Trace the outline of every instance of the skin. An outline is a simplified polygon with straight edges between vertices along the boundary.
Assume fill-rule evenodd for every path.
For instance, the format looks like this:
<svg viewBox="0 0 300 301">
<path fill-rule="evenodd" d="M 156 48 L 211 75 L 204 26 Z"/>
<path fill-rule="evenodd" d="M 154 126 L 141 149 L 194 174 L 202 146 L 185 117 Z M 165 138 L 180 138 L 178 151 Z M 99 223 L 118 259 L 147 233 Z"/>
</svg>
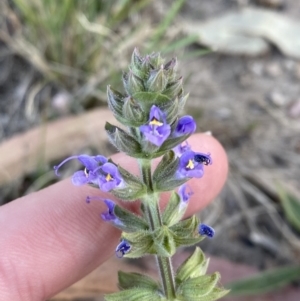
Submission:
<svg viewBox="0 0 300 301">
<path fill-rule="evenodd" d="M 87 196 L 98 196 L 113 199 L 110 195 L 99 190 L 88 186 L 74 187 L 69 178 L 40 191 L 36 192 L 13 201 L 0 208 L 0 229 L 2 229 L 0 239 L 0 299 L 4 301 L 39 301 L 47 299 L 82 278 L 104 262 L 114 254 L 115 247 L 119 242 L 120 232 L 108 223 L 101 220 L 98 215 L 107 209 L 103 202 L 93 202 L 87 206 L 85 200 Z M 191 179 L 188 184 L 192 189 L 194 194 L 190 200 L 187 212 L 187 216 L 199 211 L 215 198 L 223 186 L 228 172 L 227 158 L 223 148 L 216 139 L 211 136 L 203 134 L 196 134 L 188 140 L 194 151 L 210 152 L 214 164 L 205 167 L 205 173 L 202 179 Z M 122 154 L 112 156 L 113 160 L 137 175 L 138 169 L 135 160 L 127 157 Z M 137 209 L 137 203 L 125 204 L 133 210 Z M 168 201 L 165 193 L 161 201 L 162 205 Z"/>
</svg>

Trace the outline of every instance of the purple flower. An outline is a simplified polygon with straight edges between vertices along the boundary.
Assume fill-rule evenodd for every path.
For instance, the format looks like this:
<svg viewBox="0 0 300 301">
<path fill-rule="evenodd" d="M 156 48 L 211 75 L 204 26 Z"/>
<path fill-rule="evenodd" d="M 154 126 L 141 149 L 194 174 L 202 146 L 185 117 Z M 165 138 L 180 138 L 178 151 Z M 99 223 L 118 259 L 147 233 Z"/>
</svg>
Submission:
<svg viewBox="0 0 300 301">
<path fill-rule="evenodd" d="M 211 227 L 205 224 L 200 224 L 198 230 L 199 234 L 203 236 L 206 236 L 210 238 L 214 238 L 213 237 L 215 234 L 215 230 Z"/>
<path fill-rule="evenodd" d="M 201 178 L 203 175 L 204 171 L 203 164 L 195 161 L 194 159 L 195 153 L 192 151 L 186 151 L 180 158 L 178 171 L 180 176 L 192 178 L 194 177 L 197 178 Z"/>
<path fill-rule="evenodd" d="M 106 163 L 100 167 L 100 172 L 98 178 L 98 182 L 99 186 L 102 191 L 107 192 L 118 187 L 123 185 L 123 180 L 119 172 L 118 167 L 111 163 Z"/>
<path fill-rule="evenodd" d="M 180 186 L 178 190 L 178 194 L 180 197 L 179 211 L 184 210 L 185 210 L 188 204 L 190 198 L 193 194 L 193 192 L 188 185 L 184 184 Z"/>
<path fill-rule="evenodd" d="M 114 211 L 115 203 L 112 201 L 108 199 L 104 199 L 104 203 L 107 205 L 108 211 L 102 213 L 101 216 L 104 221 L 113 221 L 117 219 L 117 218 L 114 213 Z"/>
<path fill-rule="evenodd" d="M 171 132 L 171 128 L 169 124 L 166 123 L 166 119 L 165 115 L 157 106 L 153 105 L 150 111 L 150 115 L 148 124 L 140 126 L 140 130 L 148 141 L 157 146 L 161 146 L 163 143 L 169 136 Z"/>
<path fill-rule="evenodd" d="M 114 213 L 115 204 L 112 200 L 108 199 L 104 199 L 100 197 L 95 196 L 93 197 L 88 196 L 86 199 L 86 202 L 89 203 L 93 200 L 102 201 L 107 205 L 108 210 L 105 212 L 101 213 L 101 216 L 104 221 L 106 221 L 113 222 L 115 225 L 120 226 L 124 224 L 118 219 Z"/>
<path fill-rule="evenodd" d="M 123 224 L 119 219 L 114 213 L 115 203 L 112 201 L 108 199 L 104 199 L 105 204 L 107 205 L 108 209 L 107 211 L 102 213 L 101 216 L 104 221 L 107 221 L 112 222 L 117 226 L 122 226 Z"/>
<path fill-rule="evenodd" d="M 61 163 L 57 166 L 54 167 L 56 173 L 58 176 L 58 171 L 61 166 L 70 160 L 74 159 L 78 159 L 85 167 L 86 169 L 75 172 L 72 177 L 72 183 L 77 186 L 79 186 L 87 183 L 92 184 L 99 185 L 99 187 L 102 191 L 107 192 L 117 187 L 122 186 L 123 182 L 122 178 L 116 165 L 109 163 L 107 158 L 100 155 L 96 156 L 80 155 L 78 156 L 73 156 L 66 159 Z"/>
<path fill-rule="evenodd" d="M 175 151 L 176 156 L 181 157 L 181 155 L 187 151 L 191 150 L 191 146 L 189 145 L 187 141 L 183 142 L 183 143 L 179 145 L 174 148 L 173 149 L 174 153 Z"/>
<path fill-rule="evenodd" d="M 174 134 L 175 138 L 176 137 L 184 135 L 189 135 L 194 133 L 196 129 L 196 124 L 192 116 L 187 115 L 182 117 L 178 120 L 178 121 Z"/>
<path fill-rule="evenodd" d="M 181 202 L 185 203 L 189 203 L 188 202 L 190 198 L 193 194 L 193 192 L 188 185 L 184 184 L 179 187 L 178 191 L 179 197 L 180 195 Z"/>
<path fill-rule="evenodd" d="M 208 153 L 209 154 L 201 153 L 195 153 L 194 158 L 195 161 L 199 163 L 201 163 L 205 165 L 210 165 L 212 164 L 212 160 L 210 154 Z"/>
<path fill-rule="evenodd" d="M 115 251 L 117 257 L 120 258 L 121 258 L 131 250 L 131 246 L 124 238 L 117 247 Z"/>
<path fill-rule="evenodd" d="M 104 164 L 108 161 L 107 158 L 101 155 L 93 156 L 83 155 L 80 155 L 76 156 L 72 156 L 68 158 L 61 162 L 58 166 L 54 166 L 54 168 L 56 175 L 60 175 L 58 173 L 59 168 L 67 162 L 73 159 L 77 159 L 80 162 L 85 166 L 85 170 L 78 171 L 73 174 L 72 179 L 73 184 L 77 186 L 89 183 L 97 184 L 98 172 L 100 166 Z"/>
</svg>

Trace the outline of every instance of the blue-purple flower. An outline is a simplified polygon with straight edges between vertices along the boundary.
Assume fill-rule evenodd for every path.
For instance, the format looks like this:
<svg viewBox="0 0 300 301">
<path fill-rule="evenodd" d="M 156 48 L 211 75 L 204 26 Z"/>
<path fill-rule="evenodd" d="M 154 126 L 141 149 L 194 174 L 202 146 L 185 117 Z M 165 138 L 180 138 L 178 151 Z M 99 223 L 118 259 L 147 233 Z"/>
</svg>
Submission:
<svg viewBox="0 0 300 301">
<path fill-rule="evenodd" d="M 121 225 L 123 224 L 117 217 L 114 213 L 114 209 L 116 204 L 112 201 L 108 199 L 104 199 L 104 202 L 107 206 L 108 210 L 105 212 L 101 213 L 101 216 L 104 221 L 107 221 L 112 222 L 116 225 L 122 226 Z"/>
<path fill-rule="evenodd" d="M 72 179 L 73 184 L 77 186 L 89 183 L 97 184 L 98 173 L 97 172 L 100 166 L 106 163 L 108 160 L 107 158 L 101 155 L 93 156 L 83 155 L 80 155 L 76 156 L 72 156 L 68 158 L 61 162 L 58 166 L 54 166 L 54 168 L 56 175 L 60 175 L 58 173 L 59 168 L 67 162 L 73 159 L 76 159 L 85 166 L 85 170 L 78 171 L 73 174 Z"/>
<path fill-rule="evenodd" d="M 101 218 L 105 221 L 112 222 L 116 225 L 118 226 L 122 226 L 123 224 L 117 217 L 114 213 L 114 209 L 116 204 L 111 200 L 109 199 L 104 199 L 100 197 L 96 196 L 92 197 L 88 196 L 86 199 L 86 202 L 89 203 L 94 200 L 99 201 L 101 201 L 105 203 L 108 209 L 106 212 L 101 213 Z"/>
<path fill-rule="evenodd" d="M 193 192 L 189 186 L 185 184 L 184 184 L 180 186 L 178 190 L 178 193 L 180 197 L 181 202 L 185 203 L 189 203 L 188 202 L 190 198 L 193 194 Z"/>
<path fill-rule="evenodd" d="M 131 250 L 131 246 L 124 238 L 117 247 L 115 251 L 117 257 L 120 258 L 121 258 Z"/>
<path fill-rule="evenodd" d="M 196 129 L 196 123 L 191 115 L 187 115 L 185 116 L 184 116 L 179 119 L 173 135 L 176 137 L 184 135 L 190 135 L 194 133 Z"/>
<path fill-rule="evenodd" d="M 123 182 L 122 178 L 116 165 L 109 163 L 107 158 L 100 155 L 95 156 L 81 155 L 78 156 L 73 156 L 66 159 L 57 166 L 54 167 L 56 173 L 58 176 L 58 171 L 61 166 L 70 160 L 75 159 L 79 160 L 85 167 L 86 169 L 75 172 L 72 177 L 72 183 L 77 186 L 86 184 L 90 184 L 99 185 L 100 190 L 107 192 L 117 187 L 122 186 Z"/>
<path fill-rule="evenodd" d="M 180 210 L 184 210 L 186 209 L 189 202 L 190 197 L 193 195 L 193 192 L 189 186 L 185 184 L 184 184 L 180 186 L 178 190 L 178 194 L 180 197 L 179 211 Z"/>
<path fill-rule="evenodd" d="M 214 238 L 213 237 L 215 234 L 215 230 L 211 227 L 205 224 L 200 224 L 198 230 L 199 234 L 203 236 L 206 236 L 210 238 Z"/>
<path fill-rule="evenodd" d="M 148 124 L 140 126 L 140 130 L 143 134 L 145 138 L 153 144 L 160 147 L 169 136 L 171 132 L 171 128 L 169 124 L 166 123 L 166 117 L 164 113 L 156 106 L 154 104 L 151 108 L 150 113 L 149 120 Z"/>
<path fill-rule="evenodd" d="M 203 175 L 204 171 L 203 164 L 195 161 L 194 158 L 195 153 L 192 151 L 186 151 L 180 158 L 178 171 L 180 175 L 184 177 L 195 178 L 201 178 Z"/>
<path fill-rule="evenodd" d="M 184 152 L 180 158 L 178 172 L 179 176 L 183 177 L 196 178 L 200 178 L 202 177 L 204 173 L 204 169 L 203 165 L 205 165 L 212 164 L 212 160 L 209 154 L 200 153 L 196 153 L 190 150 L 189 150 L 185 152 Z"/>
<path fill-rule="evenodd" d="M 176 156 L 181 157 L 183 153 L 185 153 L 187 151 L 191 150 L 191 147 L 187 141 L 184 141 L 184 142 L 174 148 L 173 149 L 174 153 L 175 151 Z"/>
<path fill-rule="evenodd" d="M 100 169 L 100 173 L 98 178 L 98 182 L 99 186 L 102 191 L 107 192 L 120 186 L 123 186 L 123 180 L 116 165 L 115 165 L 111 163 L 105 163 Z"/>
</svg>

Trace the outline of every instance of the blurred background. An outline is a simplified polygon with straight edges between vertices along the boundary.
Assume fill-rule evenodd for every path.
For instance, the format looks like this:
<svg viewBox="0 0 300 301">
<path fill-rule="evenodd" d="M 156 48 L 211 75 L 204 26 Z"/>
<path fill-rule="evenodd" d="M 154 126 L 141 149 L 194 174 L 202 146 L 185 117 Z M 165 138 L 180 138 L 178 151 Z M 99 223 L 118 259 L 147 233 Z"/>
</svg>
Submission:
<svg viewBox="0 0 300 301">
<path fill-rule="evenodd" d="M 103 128 L 105 120 L 113 120 L 106 107 L 106 86 L 110 84 L 121 91 L 121 73 L 129 62 L 134 46 L 143 54 L 158 50 L 168 58 L 176 56 L 180 62 L 179 69 L 184 78 L 185 90 L 191 94 L 184 112 L 197 118 L 199 132 L 209 131 L 222 142 L 229 156 L 230 172 L 227 183 L 220 196 L 200 214 L 202 221 L 215 227 L 217 233 L 215 240 L 206 240 L 200 245 L 212 259 L 212 270 L 221 270 L 223 284 L 232 288 L 232 295 L 223 300 L 300 300 L 300 38 L 300 2 L 292 0 L 175 0 L 171 1 L 129 0 L 102 1 L 98 0 L 2 0 L 0 4 L 0 205 L 57 182 L 52 166 L 67 156 L 80 153 L 109 155 L 115 151 L 107 141 Z M 102 300 L 101 294 L 116 289 L 116 270 L 130 268 L 131 262 L 110 261 L 109 278 L 105 266 L 52 300 Z M 143 258 L 135 269 L 144 269 L 153 274 L 152 260 Z M 69 176 L 78 167 L 74 161 L 64 170 L 63 177 Z M 175 264 L 187 256 L 189 249 L 180 252 L 174 260 Z"/>
</svg>

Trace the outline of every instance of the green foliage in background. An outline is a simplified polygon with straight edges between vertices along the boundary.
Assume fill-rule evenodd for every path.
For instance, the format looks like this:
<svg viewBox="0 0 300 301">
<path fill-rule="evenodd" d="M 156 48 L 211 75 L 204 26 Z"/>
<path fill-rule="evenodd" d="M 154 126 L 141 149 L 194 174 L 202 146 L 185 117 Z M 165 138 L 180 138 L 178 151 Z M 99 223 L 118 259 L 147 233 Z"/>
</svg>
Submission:
<svg viewBox="0 0 300 301">
<path fill-rule="evenodd" d="M 293 228 L 299 233 L 300 233 L 300 200 L 286 189 L 279 185 L 278 188 L 278 193 L 283 210 L 285 216 L 288 221 Z"/>
<path fill-rule="evenodd" d="M 230 294 L 233 295 L 247 296 L 248 295 L 258 295 L 263 294 L 269 292 L 275 291 L 295 281 L 300 279 L 300 266 L 289 266 L 278 268 L 261 273 L 252 277 L 247 278 L 228 284 L 227 286 L 230 290 Z"/>
<path fill-rule="evenodd" d="M 11 49 L 26 59 L 49 80 L 57 83 L 63 88 L 69 91 L 80 101 L 93 96 L 104 99 L 107 83 L 116 84 L 120 78 L 115 75 L 123 69 L 131 51 L 136 46 L 142 47 L 145 52 L 150 52 L 158 49 L 163 53 L 171 52 L 187 46 L 195 40 L 194 36 L 178 37 L 178 32 L 169 35 L 168 32 L 185 0 L 175 0 L 158 23 L 154 24 L 150 6 L 154 4 L 149 0 L 119 0 L 115 1 L 95 0 L 12 0 L 12 6 L 6 5 L 3 10 L 5 15 L 8 11 L 15 13 L 22 26 L 11 35 L 2 33 L 2 37 Z"/>
</svg>

